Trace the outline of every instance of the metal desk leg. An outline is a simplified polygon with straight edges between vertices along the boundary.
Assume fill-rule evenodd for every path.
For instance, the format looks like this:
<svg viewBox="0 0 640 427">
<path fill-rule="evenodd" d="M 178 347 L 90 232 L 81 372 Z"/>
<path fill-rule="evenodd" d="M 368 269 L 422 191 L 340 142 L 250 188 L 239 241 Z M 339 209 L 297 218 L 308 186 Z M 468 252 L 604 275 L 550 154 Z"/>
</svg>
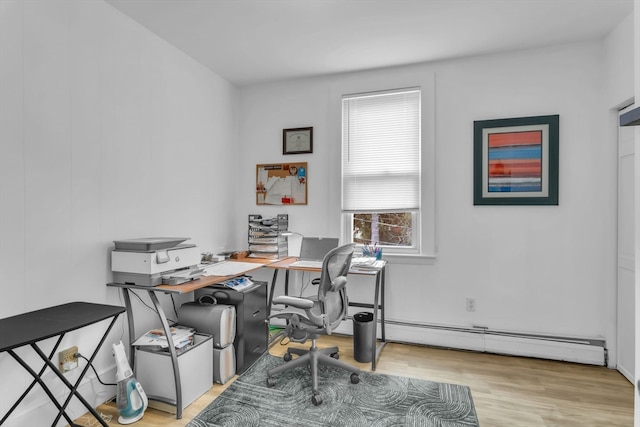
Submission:
<svg viewBox="0 0 640 427">
<path fill-rule="evenodd" d="M 182 419 L 182 395 L 180 375 L 176 350 L 171 337 L 171 333 L 166 316 L 154 291 L 150 289 L 148 293 L 155 307 L 163 327 L 168 344 L 168 348 L 172 364 L 174 376 L 176 396 L 176 419 Z"/>
<path fill-rule="evenodd" d="M 269 293 L 268 302 L 267 313 L 267 317 L 271 316 L 271 311 L 273 296 L 277 279 L 279 269 L 276 268 L 275 270 L 274 268 L 274 272 Z"/>
<path fill-rule="evenodd" d="M 385 334 L 384 311 L 384 272 L 385 268 L 383 267 L 376 275 L 376 280 L 374 300 L 373 311 L 373 320 L 374 324 L 373 331 L 373 336 L 372 357 L 371 366 L 372 372 L 376 370 L 377 357 L 379 355 L 386 343 Z M 377 327 L 378 309 L 381 313 L 381 342 L 379 346 L 377 344 Z"/>
<path fill-rule="evenodd" d="M 274 272 L 269 293 L 268 298 L 268 304 L 267 317 L 266 322 L 269 327 L 270 321 L 269 321 L 271 314 L 272 302 L 278 275 L 279 269 L 275 268 Z M 267 345 L 269 349 L 280 337 L 284 336 L 284 332 L 281 331 L 271 337 L 270 331 Z M 285 289 L 289 288 L 288 287 L 288 271 L 287 269 L 285 279 Z"/>
<path fill-rule="evenodd" d="M 0 425 L 2 425 L 24 399 L 34 386 L 39 383 L 38 379 L 40 379 L 42 375 L 45 371 L 48 365 L 44 364 L 40 371 L 26 390 L 22 394 L 0 421 Z M 61 342 L 65 335 L 64 333 L 59 336 L 57 341 L 49 355 L 48 359 L 50 360 L 54 357 Z M 24 367 L 25 367 L 17 357 L 17 355 L 10 349 L 9 354 L 15 359 Z"/>
<path fill-rule="evenodd" d="M 279 269 L 275 268 L 274 271 L 269 294 L 267 316 L 271 315 L 272 301 Z M 289 278 L 289 270 L 286 270 L 285 273 L 284 294 L 288 296 Z"/>
<path fill-rule="evenodd" d="M 124 299 L 127 316 L 128 329 L 129 339 L 129 355 L 131 366 L 135 373 L 135 349 L 133 343 L 135 340 L 135 331 L 133 311 L 130 299 L 129 290 L 128 288 L 121 288 L 122 294 Z"/>
<path fill-rule="evenodd" d="M 47 360 L 58 377 L 70 388 L 71 392 L 63 404 L 63 408 L 54 421 L 52 425 L 55 426 L 74 394 L 102 425 L 106 427 L 107 425 L 93 408 L 77 391 L 80 384 L 93 362 L 98 352 L 104 343 L 109 333 L 117 320 L 118 316 L 114 316 L 110 323 L 89 359 L 87 365 L 85 366 L 76 382 L 73 386 L 67 381 L 63 374 L 62 374 L 55 369 L 49 360 Z M 47 357 L 40 351 L 38 351 L 42 359 L 43 358 Z M 32 346 L 37 347 L 34 343 Z"/>
<path fill-rule="evenodd" d="M 383 343 L 386 343 L 385 328 L 385 286 L 386 266 L 383 266 L 382 270 L 379 272 L 381 283 L 380 291 L 381 293 L 381 306 L 380 310 L 381 314 L 381 339 Z"/>
<path fill-rule="evenodd" d="M 287 269 L 285 272 L 285 276 L 284 291 L 284 295 L 289 295 L 289 275 L 290 271 Z"/>
<path fill-rule="evenodd" d="M 35 382 L 37 382 L 48 396 L 50 400 L 63 414 L 69 425 L 74 426 L 73 422 L 70 418 L 66 413 L 63 408 L 60 404 L 47 386 L 38 374 L 12 350 L 8 350 L 8 353 L 33 377 Z M 11 413 L 14 408 L 6 414 L 7 418 Z M 45 363 L 43 369 L 50 365 Z M 53 426 L 57 425 L 54 422 Z M 2 421 L 4 422 L 6 416 Z M 57 369 L 55 366 L 53 369 Z M 21 399 L 17 402 L 18 404 Z"/>
</svg>

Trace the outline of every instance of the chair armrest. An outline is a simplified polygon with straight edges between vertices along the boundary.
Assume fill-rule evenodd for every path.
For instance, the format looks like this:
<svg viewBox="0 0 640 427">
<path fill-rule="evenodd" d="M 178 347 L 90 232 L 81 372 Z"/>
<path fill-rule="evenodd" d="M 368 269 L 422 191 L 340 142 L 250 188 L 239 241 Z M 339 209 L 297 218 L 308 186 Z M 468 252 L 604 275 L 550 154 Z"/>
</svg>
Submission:
<svg viewBox="0 0 640 427">
<path fill-rule="evenodd" d="M 279 304 L 292 306 L 301 309 L 305 309 L 305 310 L 313 308 L 314 302 L 308 299 L 296 297 L 288 296 L 278 296 L 273 299 L 272 304 Z"/>
<path fill-rule="evenodd" d="M 335 278 L 332 282 L 331 287 L 331 291 L 335 292 L 340 290 L 346 286 L 347 280 L 345 276 L 340 276 Z"/>
</svg>

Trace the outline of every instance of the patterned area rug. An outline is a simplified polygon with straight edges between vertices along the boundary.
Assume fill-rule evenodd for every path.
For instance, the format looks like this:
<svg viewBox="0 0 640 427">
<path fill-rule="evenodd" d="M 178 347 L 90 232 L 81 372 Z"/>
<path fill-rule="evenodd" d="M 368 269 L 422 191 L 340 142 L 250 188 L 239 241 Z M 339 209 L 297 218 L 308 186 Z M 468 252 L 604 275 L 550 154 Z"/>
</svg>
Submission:
<svg viewBox="0 0 640 427">
<path fill-rule="evenodd" d="M 314 406 L 311 401 L 311 381 L 307 367 L 286 371 L 275 377 L 276 385 L 270 389 L 266 385 L 266 371 L 285 362 L 280 358 L 265 354 L 259 360 L 195 418 L 186 427 L 236 426 L 240 427 L 263 426 L 338 426 L 360 427 L 407 426 L 442 427 L 466 427 L 479 425 L 470 390 L 467 386 L 448 384 L 362 371 L 359 384 L 350 384 L 350 373 L 333 367 L 320 367 L 319 389 L 323 400 L 322 405 Z"/>
</svg>

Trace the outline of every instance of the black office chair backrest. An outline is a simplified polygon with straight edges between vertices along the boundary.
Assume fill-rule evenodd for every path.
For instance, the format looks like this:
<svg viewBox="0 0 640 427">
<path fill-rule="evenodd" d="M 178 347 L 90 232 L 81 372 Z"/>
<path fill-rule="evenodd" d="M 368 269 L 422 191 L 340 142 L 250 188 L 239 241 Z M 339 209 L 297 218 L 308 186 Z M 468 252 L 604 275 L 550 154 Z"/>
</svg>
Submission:
<svg viewBox="0 0 640 427">
<path fill-rule="evenodd" d="M 348 244 L 336 248 L 327 253 L 323 261 L 322 269 L 318 292 L 318 300 L 320 303 L 320 308 L 325 318 L 325 325 L 329 334 L 336 327 L 347 317 L 348 303 L 346 288 L 346 280 L 350 267 L 355 245 L 353 244 Z"/>
</svg>

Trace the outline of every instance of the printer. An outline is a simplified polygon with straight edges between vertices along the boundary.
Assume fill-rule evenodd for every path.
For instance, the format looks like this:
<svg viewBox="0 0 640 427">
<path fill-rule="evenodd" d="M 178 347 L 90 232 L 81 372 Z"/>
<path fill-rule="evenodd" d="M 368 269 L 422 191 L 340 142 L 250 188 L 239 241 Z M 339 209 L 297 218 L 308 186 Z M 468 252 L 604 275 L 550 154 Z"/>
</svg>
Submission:
<svg viewBox="0 0 640 427">
<path fill-rule="evenodd" d="M 112 252 L 111 261 L 114 282 L 131 284 L 146 287 L 156 286 L 162 284 L 175 285 L 199 278 L 204 270 L 197 268 L 201 258 L 199 248 L 194 244 L 184 244 L 189 238 L 175 238 L 155 237 L 114 241 L 115 247 Z"/>
</svg>

